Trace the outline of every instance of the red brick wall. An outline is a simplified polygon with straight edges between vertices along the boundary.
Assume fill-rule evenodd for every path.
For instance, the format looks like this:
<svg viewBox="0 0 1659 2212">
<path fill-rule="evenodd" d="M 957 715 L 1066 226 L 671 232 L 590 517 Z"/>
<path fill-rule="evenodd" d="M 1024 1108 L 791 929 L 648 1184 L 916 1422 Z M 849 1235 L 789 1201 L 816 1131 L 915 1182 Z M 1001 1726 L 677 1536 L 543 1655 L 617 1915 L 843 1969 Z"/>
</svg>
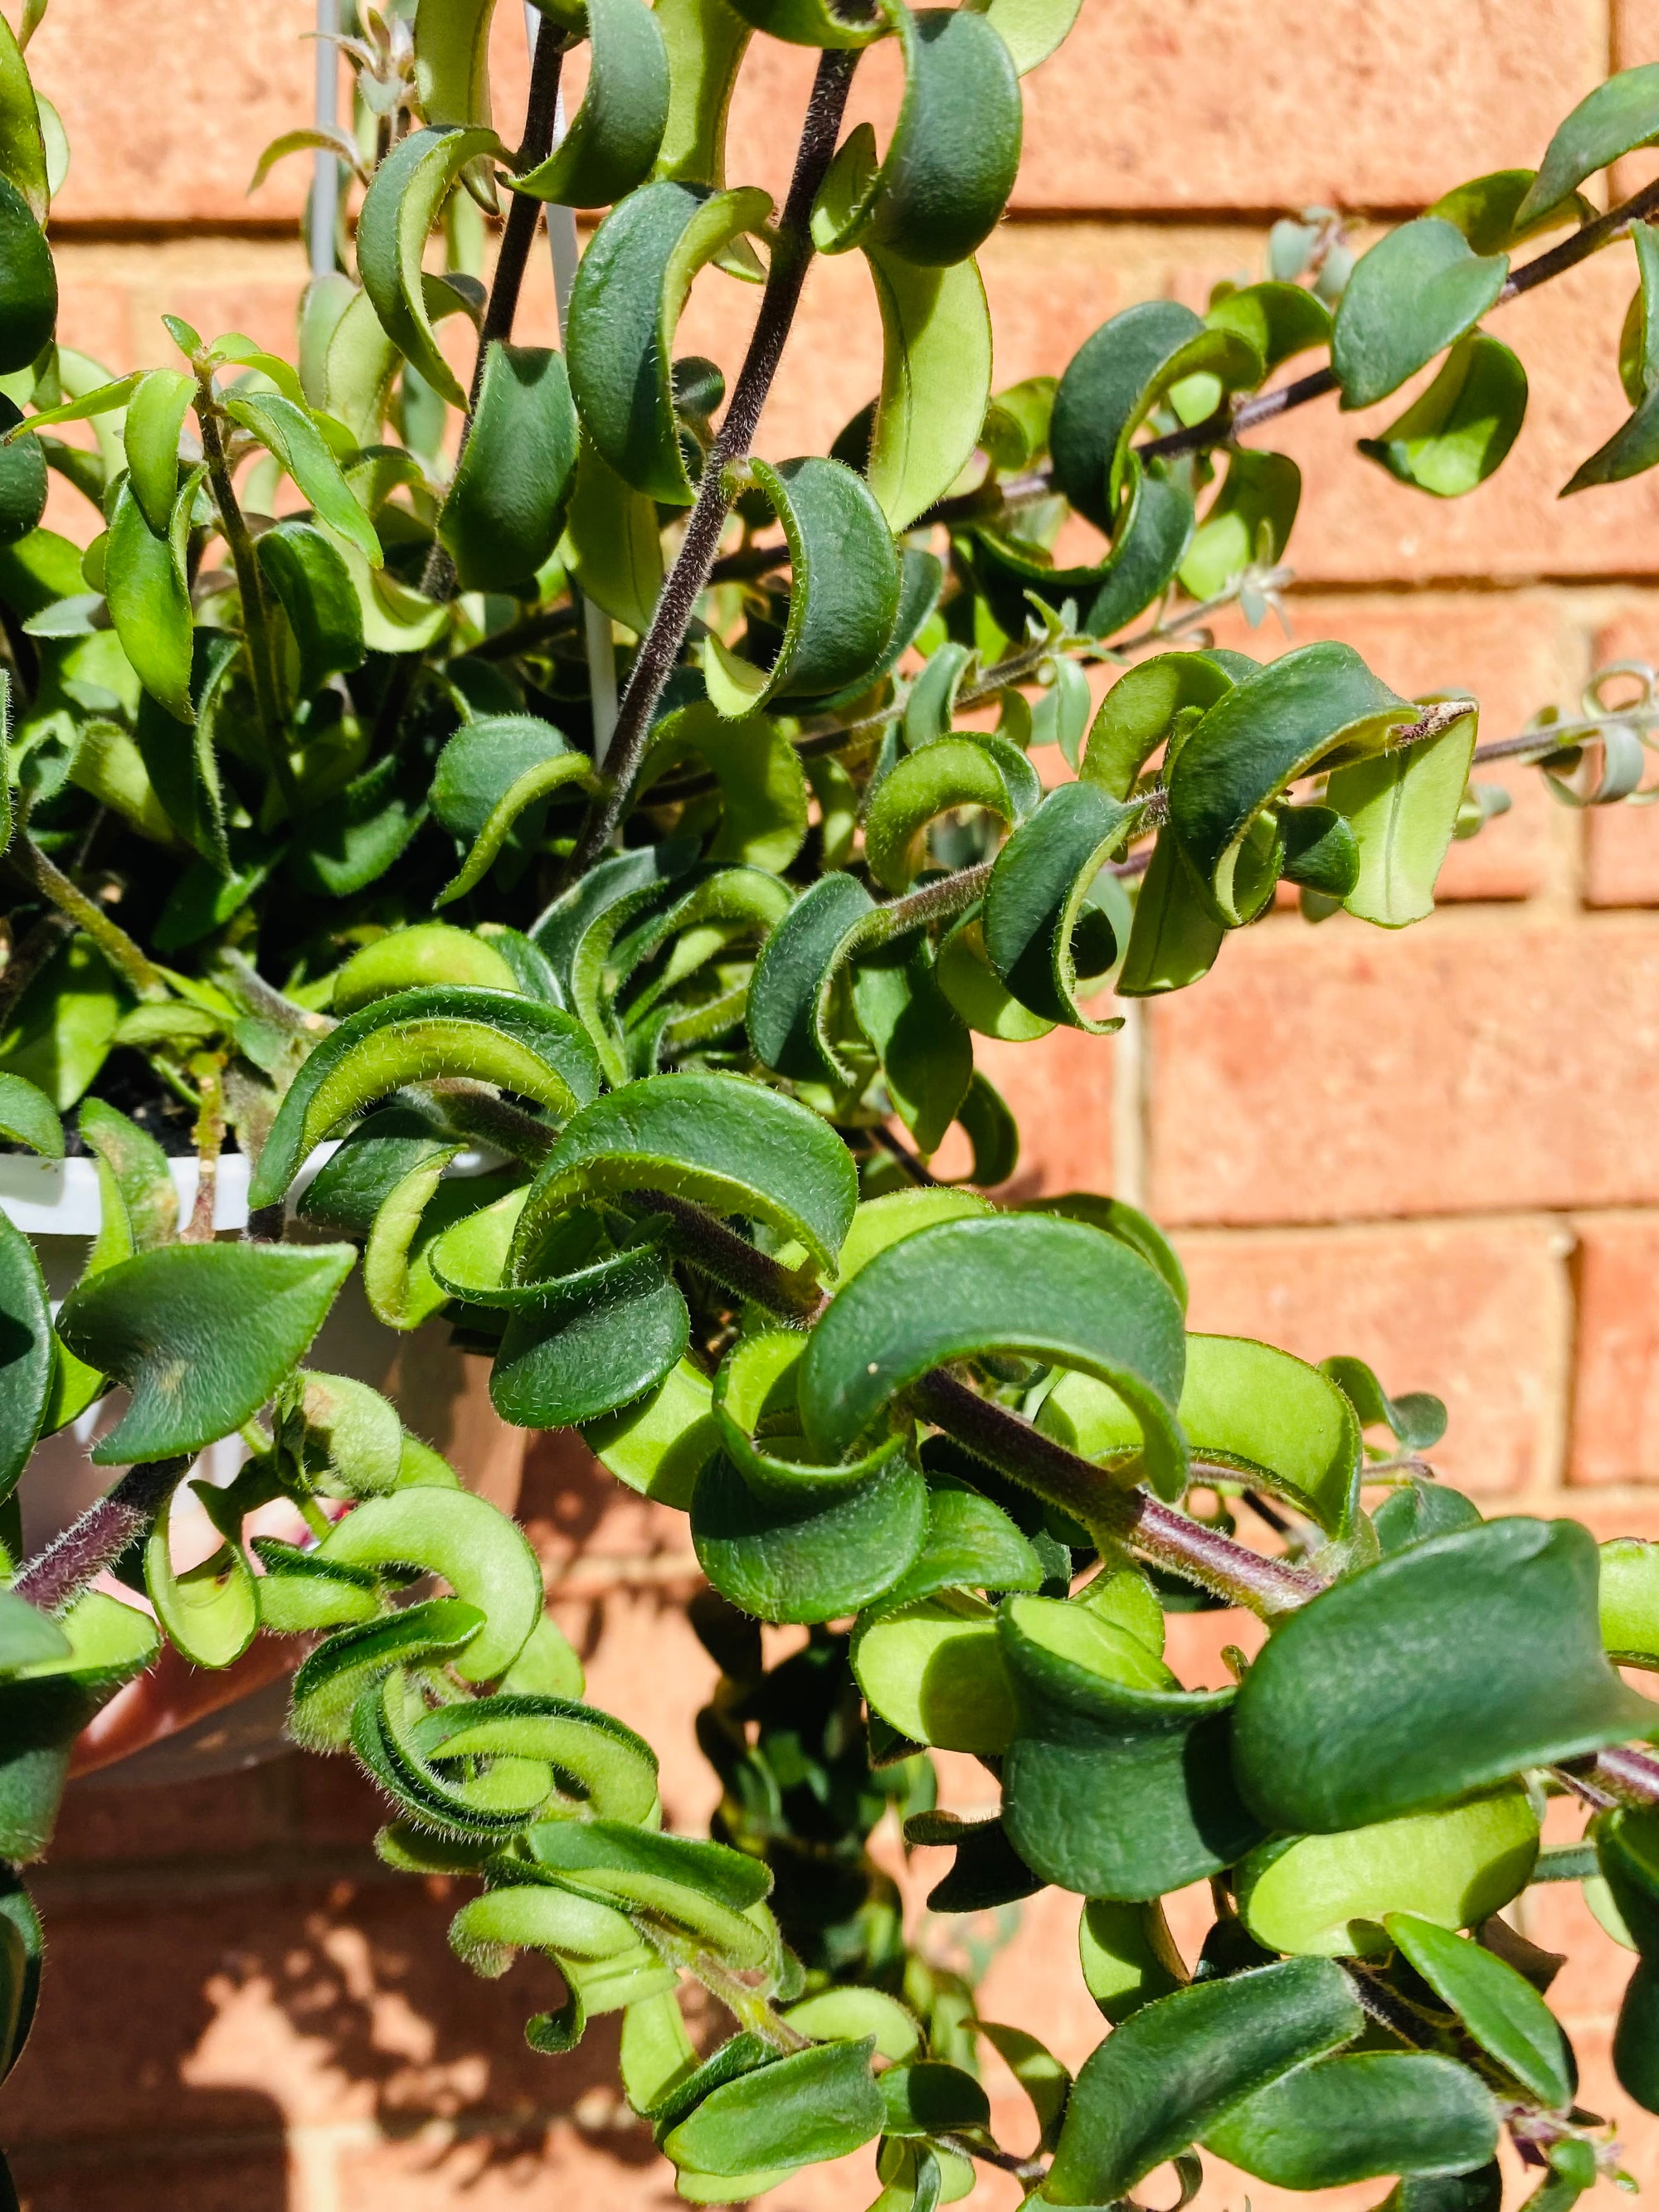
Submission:
<svg viewBox="0 0 1659 2212">
<path fill-rule="evenodd" d="M 1109 1042 L 1066 1035 L 988 1060 L 1026 1121 L 1025 1181 L 1119 1188 L 1174 1228 L 1192 1273 L 1196 1325 L 1262 1334 L 1308 1355 L 1362 1352 L 1393 1387 L 1439 1391 L 1453 1415 L 1441 1466 L 1487 1504 L 1578 1513 L 1601 1532 L 1659 1533 L 1659 821 L 1641 811 L 1572 816 L 1520 775 L 1514 811 L 1451 860 L 1444 911 L 1403 937 L 1279 915 L 1228 945 L 1216 975 Z M 665 2173 L 617 2110 L 605 2023 L 572 2060 L 533 2058 L 519 2030 L 552 1989 L 533 1964 L 487 1985 L 449 1957 L 442 1887 L 386 1874 L 368 1848 L 378 1814 L 345 1766 L 295 1760 L 182 1790 L 73 1790 L 58 1852 L 38 1882 L 52 1946 L 37 2039 L 0 2103 L 0 2128 L 33 2212 L 491 2212 L 556 2202 L 666 2203 Z M 1200 304 L 1216 276 L 1255 273 L 1273 215 L 1317 199 L 1391 218 L 1479 171 L 1536 161 L 1556 121 L 1607 68 L 1659 56 L 1659 1 L 1088 0 L 1062 57 L 1028 82 L 1026 161 L 1012 216 L 983 254 L 1003 381 L 1057 367 L 1105 314 L 1166 292 Z M 1369 423 L 1310 408 L 1279 439 L 1309 472 L 1289 610 L 1295 638 L 1347 637 L 1395 687 L 1469 685 L 1497 737 L 1549 701 L 1569 707 L 1598 660 L 1659 654 L 1659 477 L 1557 506 L 1556 489 L 1624 414 L 1613 356 L 1632 271 L 1616 252 L 1504 312 L 1502 328 L 1533 373 L 1532 412 L 1517 454 L 1492 485 L 1450 506 L 1407 494 L 1353 453 Z M 54 216 L 68 337 L 117 368 L 165 357 L 161 310 L 287 343 L 300 268 L 291 229 L 306 172 L 292 162 L 252 202 L 243 190 L 264 140 L 305 116 L 312 70 L 307 0 L 55 0 L 31 56 L 71 136 L 75 167 Z M 685 1725 L 710 1676 L 677 1610 L 690 1579 L 684 1522 L 650 1513 L 553 1439 L 533 1454 L 525 1503 L 566 1624 L 591 1656 L 592 1691 L 660 1747 L 671 1822 L 700 1823 L 711 1792 Z M 817 268 L 762 441 L 775 455 L 822 443 L 874 388 L 878 321 L 857 266 Z M 1080 2058 L 1099 2032 L 1074 1966 L 1076 1902 L 1051 1893 L 1027 1910 L 1032 1942 L 993 1965 L 984 2002 Z M 1552 1887 L 1526 1906 L 1528 1933 L 1575 1950 L 1562 1987 L 1595 2101 L 1625 1966 L 1568 1890 Z M 811 57 L 757 46 L 733 112 L 734 175 L 781 186 Z M 686 339 L 732 364 L 753 296 L 711 276 L 691 303 Z M 874 2193 L 866 2159 L 794 2182 L 769 2201 L 795 2212 L 855 2212 Z M 518 10 L 502 1 L 497 40 L 501 112 L 515 113 L 523 74 Z M 1176 1660 L 1194 1680 L 1219 1680 L 1214 1636 L 1188 1621 Z M 1620 2100 L 1632 2166 L 1659 2179 L 1659 2136 Z M 523 327 L 551 335 L 551 294 L 539 262 Z M 949 1776 L 951 1802 L 969 1810 L 986 1788 L 970 1765 Z M 890 56 L 875 55 L 860 98 L 890 99 Z M 1235 2176 L 1208 2201 L 1273 2200 Z"/>
</svg>

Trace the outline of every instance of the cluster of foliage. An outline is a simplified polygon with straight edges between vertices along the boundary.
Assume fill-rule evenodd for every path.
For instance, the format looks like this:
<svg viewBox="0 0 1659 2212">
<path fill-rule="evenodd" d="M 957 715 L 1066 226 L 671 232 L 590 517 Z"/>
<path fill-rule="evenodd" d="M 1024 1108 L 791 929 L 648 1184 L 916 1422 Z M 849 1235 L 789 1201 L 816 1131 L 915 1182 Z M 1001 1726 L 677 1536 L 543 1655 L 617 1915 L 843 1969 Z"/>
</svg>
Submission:
<svg viewBox="0 0 1659 2212">
<path fill-rule="evenodd" d="M 0 625 L 6 702 L 0 1125 L 17 1146 L 94 1158 L 103 1226 L 55 1318 L 28 1241 L 1 1218 L 0 1852 L 15 1867 L 46 1850 L 76 1732 L 167 1640 L 198 1667 L 228 1666 L 261 1631 L 313 1639 L 293 1683 L 295 1740 L 358 1759 L 393 1808 L 380 1848 L 398 1867 L 477 1878 L 452 1940 L 486 1974 L 529 1948 L 557 1962 L 568 1998 L 526 2032 L 551 2053 L 619 2010 L 623 2085 L 695 2202 L 735 2202 L 877 2139 L 881 2212 L 933 2212 L 993 2164 L 1051 2205 L 1110 2205 L 1173 2160 L 1185 2203 L 1203 2149 L 1299 2190 L 1392 2175 L 1410 2212 L 1496 2206 L 1504 2129 L 1559 2212 L 1617 2160 L 1543 1995 L 1553 1967 L 1496 1916 L 1533 1881 L 1578 1879 L 1638 1962 L 1614 2053 L 1625 2090 L 1659 2111 L 1659 1765 L 1632 1747 L 1659 1726 L 1611 1661 L 1659 1667 L 1659 1550 L 1478 1509 L 1431 1477 L 1437 1402 L 1388 1396 L 1366 1367 L 1188 1331 L 1180 1264 L 1134 1207 L 1088 1193 L 1000 1206 L 1018 1139 L 974 1043 L 1119 1027 L 1107 1004 L 1190 985 L 1291 884 L 1310 919 L 1419 920 L 1450 842 L 1488 818 L 1471 700 L 1401 697 L 1340 643 L 1257 659 L 1206 641 L 1215 609 L 1275 605 L 1300 476 L 1242 434 L 1327 393 L 1365 407 L 1435 371 L 1366 455 L 1419 492 L 1467 493 L 1499 466 L 1522 425 L 1526 375 L 1484 317 L 1599 249 L 1632 246 L 1638 284 L 1618 353 L 1633 414 L 1567 489 L 1611 483 L 1659 460 L 1659 187 L 1598 216 L 1578 188 L 1659 131 L 1659 64 L 1618 76 L 1566 118 L 1540 167 L 1478 178 L 1358 254 L 1326 210 L 1276 227 L 1265 281 L 1115 315 L 1063 371 L 996 393 L 976 251 L 1015 182 L 1024 74 L 1059 47 L 1078 0 L 845 10 L 825 0 L 544 0 L 521 146 L 496 134 L 485 66 L 492 0 L 420 0 L 353 21 L 354 130 L 295 131 L 266 157 L 319 146 L 364 188 L 301 305 L 296 361 L 168 319 L 176 361 L 116 377 L 61 343 L 46 222 L 67 150 L 15 37 L 0 24 Z M 359 1381 L 303 1364 L 331 1302 L 356 1267 L 388 1329 L 447 1320 L 510 1423 L 578 1429 L 617 1479 L 689 1516 L 720 1686 L 698 1728 L 725 1790 L 714 1841 L 665 1834 L 652 1749 L 585 1696 L 526 1540 Z M 1080 1971 L 1111 2030 L 1074 2081 L 1029 2031 L 981 2020 L 968 1983 L 918 1955 L 868 1840 L 890 1811 L 910 1842 L 956 1847 L 933 1910 L 975 1913 L 1055 1886 L 1080 1898 Z M 860 252 L 885 335 L 881 392 L 823 455 L 768 465 L 750 448 L 811 258 Z M 1656 684 L 1640 671 L 1485 753 L 1536 761 L 1570 804 L 1638 793 Z M 726 113 L 754 33 L 820 50 L 787 201 L 726 182 Z M 21 1559 L 15 1492 L 35 1449 L 118 1385 L 109 1494 L 36 1559 Z M 543 206 L 605 210 L 569 289 L 563 351 L 514 342 L 514 307 Z M 1163 1659 L 1168 1609 L 1243 1606 L 1272 1635 L 1226 1690 L 1187 1689 Z M 690 284 L 758 286 L 755 332 L 734 384 L 673 343 Z M 34 2003 L 40 1928 L 15 1871 L 0 1896 L 0 2057 L 15 2059 Z M 250 1457 L 229 1486 L 196 1486 L 221 1547 L 179 1572 L 169 1519 L 194 1455 L 240 1434 Z M 887 141 L 841 122 L 860 52 L 896 40 L 904 92 Z M 977 1756 L 1001 1790 L 994 1819 L 939 1810 L 932 1747 Z M 1030 2093 L 1036 2147 L 1000 2144 L 978 2069 L 988 2043 Z M 249 1233 L 214 1238 L 214 1171 L 232 1142 L 252 1164 Z M 1215 1923 L 1190 1965 L 1171 1942 L 1161 1899 L 1207 1878 Z M 50 471 L 97 512 L 85 548 L 42 525 Z M 1594 1812 L 1583 1844 L 1540 1853 L 1544 1800 L 1567 1793 Z M 694 1983 L 736 2027 L 699 2054 L 681 2008 Z M 586 40 L 587 92 L 556 143 L 562 57 Z M 203 1193 L 182 1224 L 164 1146 L 194 1145 Z M 805 1626 L 805 1645 L 768 1671 L 757 1623 Z M 249 1516 L 287 1499 L 307 1540 L 250 1534 Z M 957 1185 L 926 1165 L 959 1124 L 974 1164 Z M 438 333 L 479 326 L 470 390 Z M 486 214 L 507 207 L 492 283 L 480 283 Z M 92 1584 L 111 1566 L 148 1593 L 144 1611 Z M 1093 711 L 1087 664 L 1125 666 Z M 1236 1540 L 1248 1506 L 1280 1548 Z"/>
</svg>

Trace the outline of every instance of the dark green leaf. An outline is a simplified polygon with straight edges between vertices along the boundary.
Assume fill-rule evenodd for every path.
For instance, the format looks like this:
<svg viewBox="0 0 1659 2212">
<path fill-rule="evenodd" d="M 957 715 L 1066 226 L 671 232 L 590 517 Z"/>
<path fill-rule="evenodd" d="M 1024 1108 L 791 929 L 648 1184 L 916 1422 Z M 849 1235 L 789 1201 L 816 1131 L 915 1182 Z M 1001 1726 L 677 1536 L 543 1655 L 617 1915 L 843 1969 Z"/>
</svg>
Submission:
<svg viewBox="0 0 1659 2212">
<path fill-rule="evenodd" d="M 170 1246 L 139 1254 L 83 1281 L 65 1302 L 58 1323 L 65 1345 L 92 1368 L 129 1386 L 132 1405 L 92 1454 L 98 1465 L 117 1465 L 194 1452 L 234 1431 L 259 1410 L 307 1350 L 356 1257 L 351 1246 L 289 1247 L 245 1243 Z"/>
<path fill-rule="evenodd" d="M 1154 1653 L 1131 1633 L 1085 1607 L 1021 1596 L 1006 1601 L 997 1621 L 1018 1713 L 1016 1733 L 1004 1763 L 1004 1823 L 1020 1856 L 1047 1880 L 1082 1894 L 1146 1900 L 1220 1870 L 1261 1839 L 1261 1827 L 1237 1796 L 1229 1769 L 1228 1740 L 1233 1692 L 1182 1692 Z"/>
<path fill-rule="evenodd" d="M 996 1348 L 1074 1366 L 1109 1382 L 1131 1404 L 1144 1431 L 1146 1480 L 1176 1496 L 1184 1480 L 1184 1451 L 1172 1418 L 1184 1357 L 1180 1309 L 1161 1278 L 1124 1246 L 1079 1224 L 1028 1215 L 959 1220 L 923 1230 L 879 1255 L 838 1296 L 812 1333 L 802 1373 L 799 1403 L 806 1435 L 827 1456 L 847 1452 L 890 1400 L 937 1365 Z M 1057 1311 L 1053 1290 L 1057 1280 L 1068 1285 L 1064 1310 Z"/>
<path fill-rule="evenodd" d="M 1388 1933 L 1413 1968 L 1460 2019 L 1478 2044 L 1543 2105 L 1559 2111 L 1571 2105 L 1576 2084 L 1571 2055 L 1561 2030 L 1544 2001 L 1516 1970 L 1490 1952 L 1413 1914 L 1395 1912 L 1387 1918 Z"/>
<path fill-rule="evenodd" d="M 1284 2075 L 1205 2133 L 1205 2146 L 1243 2170 L 1279 2185 L 1301 2190 L 1322 2189 L 1385 2174 L 1462 2173 L 1489 2163 L 1497 2148 L 1499 2114 L 1491 2093 L 1472 2071 L 1449 2059 L 1425 2052 L 1386 2051 L 1326 2058 Z"/>
<path fill-rule="evenodd" d="M 549 349 L 507 345 L 491 340 L 465 445 L 439 518 L 439 534 L 453 556 L 464 589 L 507 592 L 529 584 L 553 552 L 560 537 L 576 464 L 579 433 L 563 356 Z M 640 0 L 611 0 L 611 5 L 638 6 Z"/>
<path fill-rule="evenodd" d="M 558 145 L 546 161 L 514 178 L 514 189 L 541 199 L 573 207 L 594 208 L 621 201 L 651 174 L 668 124 L 671 99 L 670 64 L 664 34 L 652 9 L 640 0 L 587 0 L 586 19 L 591 58 L 586 93 Z"/>
<path fill-rule="evenodd" d="M 1425 216 L 1397 228 L 1361 257 L 1344 292 L 1334 325 L 1332 359 L 1346 410 L 1362 408 L 1384 398 L 1475 325 L 1497 300 L 1508 275 L 1508 255 L 1477 256 L 1459 228 L 1440 217 Z"/>
<path fill-rule="evenodd" d="M 1654 1730 L 1659 1711 L 1624 1687 L 1603 1656 L 1596 1607 L 1597 1561 L 1593 1539 L 1575 1523 L 1511 1517 L 1415 1545 L 1328 1590 L 1281 1624 L 1246 1676 L 1236 1709 L 1233 1755 L 1242 1790 L 1265 1821 L 1279 1829 L 1329 1832 L 1441 1804 L 1492 1782 Z"/>
<path fill-rule="evenodd" d="M 1280 2075 L 1346 2043 L 1359 2033 L 1364 2020 L 1346 1976 L 1328 1960 L 1295 1960 L 1192 1986 L 1142 2008 L 1096 2050 L 1076 2079 L 1053 2166 L 1038 2192 L 1041 2201 L 1059 2205 L 1100 2207 L 1127 2193 L 1142 2177 L 1220 2125 L 1232 2112 Z"/>
<path fill-rule="evenodd" d="M 1653 142 L 1659 135 L 1659 64 L 1650 64 L 1621 71 L 1607 79 L 1575 106 L 1552 138 L 1536 177 L 1516 213 L 1520 222 L 1556 208 L 1577 185 L 1623 154 Z"/>
</svg>

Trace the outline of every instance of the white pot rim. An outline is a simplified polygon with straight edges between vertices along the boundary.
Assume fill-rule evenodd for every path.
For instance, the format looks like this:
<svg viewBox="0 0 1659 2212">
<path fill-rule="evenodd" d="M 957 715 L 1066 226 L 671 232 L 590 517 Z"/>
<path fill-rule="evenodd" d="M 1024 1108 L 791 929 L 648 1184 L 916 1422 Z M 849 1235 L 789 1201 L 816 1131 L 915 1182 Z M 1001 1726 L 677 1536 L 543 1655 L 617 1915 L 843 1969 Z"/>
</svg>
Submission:
<svg viewBox="0 0 1659 2212">
<path fill-rule="evenodd" d="M 0 1211 L 19 1229 L 32 1236 L 94 1237 L 101 1225 L 101 1205 L 95 1160 L 82 1155 L 55 1161 L 27 1153 L 0 1153 Z M 246 1155 L 238 1152 L 221 1156 L 216 1182 L 213 1224 L 216 1231 L 234 1231 L 248 1225 L 251 1163 Z M 200 1162 L 192 1155 L 169 1158 L 168 1169 L 179 1196 L 181 1219 L 187 1218 L 195 1203 Z M 337 1149 L 338 1139 L 319 1145 L 299 1170 L 283 1203 L 290 1212 L 310 1182 Z M 503 1164 L 503 1155 L 481 1148 L 464 1152 L 444 1170 L 445 1179 L 468 1177 L 489 1172 Z"/>
</svg>

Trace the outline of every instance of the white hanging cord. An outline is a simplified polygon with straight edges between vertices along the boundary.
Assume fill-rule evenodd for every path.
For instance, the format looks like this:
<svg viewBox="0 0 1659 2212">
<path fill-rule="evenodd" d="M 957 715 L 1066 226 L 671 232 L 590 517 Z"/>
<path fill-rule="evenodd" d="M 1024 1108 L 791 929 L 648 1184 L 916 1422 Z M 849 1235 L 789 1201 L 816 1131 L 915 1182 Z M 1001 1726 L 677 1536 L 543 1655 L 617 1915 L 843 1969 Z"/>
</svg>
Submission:
<svg viewBox="0 0 1659 2212">
<path fill-rule="evenodd" d="M 611 620 L 595 602 L 583 594 L 584 641 L 590 682 L 595 764 L 603 767 L 615 728 L 618 711 Z M 574 212 L 568 207 L 550 204 L 545 212 L 554 280 L 560 341 L 564 343 L 569 301 L 579 258 Z M 532 58 L 543 18 L 531 0 L 524 0 L 526 32 Z M 564 138 L 567 125 L 562 93 L 556 108 L 555 145 Z"/>
<path fill-rule="evenodd" d="M 336 264 L 335 240 L 339 186 L 339 162 L 334 153 L 320 149 L 316 152 L 310 205 L 309 256 L 313 279 L 332 273 Z M 317 0 L 314 121 L 319 131 L 337 127 L 339 52 L 335 41 L 339 27 L 339 0 Z"/>
</svg>

